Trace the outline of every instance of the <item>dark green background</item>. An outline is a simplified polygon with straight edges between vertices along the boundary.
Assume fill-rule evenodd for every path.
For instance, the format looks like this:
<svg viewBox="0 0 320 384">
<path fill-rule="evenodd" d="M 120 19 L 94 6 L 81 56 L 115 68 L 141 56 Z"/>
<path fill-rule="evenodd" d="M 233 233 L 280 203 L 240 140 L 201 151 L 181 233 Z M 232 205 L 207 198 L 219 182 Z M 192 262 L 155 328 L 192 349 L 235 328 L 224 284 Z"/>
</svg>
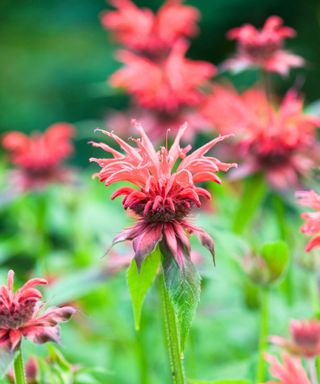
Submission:
<svg viewBox="0 0 320 384">
<path fill-rule="evenodd" d="M 108 109 L 125 105 L 125 98 L 106 86 L 105 80 L 118 66 L 113 57 L 116 45 L 112 43 L 100 25 L 98 14 L 109 6 L 102 0 L 29 0 L 22 1 L 2 0 L 0 4 L 0 85 L 0 131 L 13 130 L 27 131 L 44 129 L 50 124 L 57 121 L 66 121 L 76 123 L 79 131 L 78 138 L 82 149 L 81 140 L 86 140 L 92 127 L 100 123 Z M 288 79 L 277 78 L 278 91 L 282 92 L 298 79 L 299 84 L 304 81 L 303 90 L 308 101 L 313 101 L 319 98 L 320 75 L 320 2 L 316 0 L 194 0 L 187 2 L 198 7 L 202 11 L 201 34 L 193 40 L 188 55 L 193 58 L 208 60 L 217 64 L 234 52 L 234 44 L 225 40 L 225 32 L 232 27 L 248 22 L 261 26 L 265 19 L 272 14 L 277 14 L 284 18 L 286 24 L 295 28 L 298 33 L 297 38 L 288 41 L 287 47 L 306 58 L 308 64 L 306 68 L 293 71 Z M 235 82 L 243 88 L 253 80 L 253 73 L 247 73 L 236 76 Z M 148 5 L 155 9 L 162 2 L 156 1 L 136 1 L 140 5 Z"/>
</svg>

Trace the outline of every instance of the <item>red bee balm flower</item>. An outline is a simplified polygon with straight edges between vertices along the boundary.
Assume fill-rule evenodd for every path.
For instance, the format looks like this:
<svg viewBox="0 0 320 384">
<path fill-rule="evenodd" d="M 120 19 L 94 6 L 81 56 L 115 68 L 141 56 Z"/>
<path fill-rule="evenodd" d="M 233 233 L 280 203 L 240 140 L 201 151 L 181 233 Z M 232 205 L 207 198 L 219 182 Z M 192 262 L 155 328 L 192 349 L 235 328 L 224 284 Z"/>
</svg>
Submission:
<svg viewBox="0 0 320 384">
<path fill-rule="evenodd" d="M 202 115 L 221 133 L 236 133 L 236 145 L 238 153 L 245 162 L 236 172 L 240 176 L 260 171 L 265 172 L 268 180 L 275 188 L 284 189 L 298 184 L 298 176 L 307 174 L 319 161 L 319 149 L 316 139 L 316 127 L 320 126 L 320 119 L 316 116 L 305 114 L 303 110 L 303 100 L 293 91 L 289 91 L 278 107 L 269 101 L 267 96 L 260 88 L 252 88 L 240 95 L 231 87 L 224 87 L 216 85 L 213 89 L 213 93 L 207 97 L 206 101 L 202 108 Z"/>
<path fill-rule="evenodd" d="M 292 320 L 290 323 L 290 331 L 292 339 L 288 340 L 279 336 L 273 336 L 269 338 L 271 342 L 284 348 L 289 352 L 298 355 L 302 357 L 311 358 L 320 355 L 320 323 L 316 320 L 304 320 L 300 321 L 296 320 Z"/>
<path fill-rule="evenodd" d="M 118 9 L 115 11 L 107 11 L 102 14 L 102 25 L 113 32 L 116 39 L 129 48 L 138 51 L 143 51 L 146 53 L 152 53 L 159 54 L 159 50 L 168 50 L 180 37 L 190 37 L 195 35 L 198 31 L 196 24 L 199 18 L 199 13 L 197 9 L 193 7 L 181 4 L 181 0 L 167 0 L 156 15 L 149 9 L 140 9 L 134 3 L 129 0 L 112 0 L 111 3 Z"/>
<path fill-rule="evenodd" d="M 308 377 L 304 369 L 300 360 L 295 358 L 293 358 L 286 354 L 283 354 L 283 365 L 278 361 L 276 357 L 267 354 L 266 359 L 270 364 L 270 372 L 273 377 L 280 381 L 268 381 L 267 384 L 312 384 Z"/>
<path fill-rule="evenodd" d="M 262 68 L 267 71 L 274 72 L 284 75 L 286 75 L 291 67 L 299 67 L 304 64 L 304 60 L 299 56 L 290 53 L 282 49 L 283 42 L 285 38 L 290 38 L 295 36 L 295 31 L 291 28 L 283 26 L 283 20 L 276 16 L 271 16 L 266 21 L 261 31 L 256 29 L 253 25 L 246 24 L 241 27 L 230 30 L 226 36 L 230 39 L 237 40 L 238 44 L 238 53 L 236 57 L 227 61 L 224 66 L 229 69 L 241 70 L 248 67 L 257 66 Z"/>
<path fill-rule="evenodd" d="M 40 344 L 50 341 L 59 342 L 59 323 L 69 320 L 71 316 L 75 313 L 75 308 L 68 306 L 57 308 L 51 308 L 42 314 L 39 313 L 42 307 L 40 300 L 43 295 L 33 286 L 44 284 L 48 284 L 46 280 L 37 278 L 29 280 L 26 284 L 15 293 L 13 291 L 14 273 L 11 269 L 8 274 L 8 282 L 7 286 L 0 286 L 0 348 L 12 351 L 16 350 L 23 336 L 35 343 Z"/>
<path fill-rule="evenodd" d="M 312 191 L 301 191 L 296 194 L 300 205 L 309 207 L 317 212 L 304 212 L 301 216 L 305 221 L 301 228 L 301 232 L 309 236 L 313 236 L 313 238 L 307 243 L 306 247 L 306 251 L 309 252 L 315 247 L 320 246 L 320 195 L 315 192 L 316 191 L 310 190 Z"/>
<path fill-rule="evenodd" d="M 183 106 L 191 106 L 198 103 L 202 95 L 199 89 L 215 72 L 215 68 L 212 64 L 202 61 L 193 61 L 185 58 L 185 53 L 188 47 L 185 41 L 179 40 L 173 47 L 169 55 L 159 62 L 153 61 L 146 57 L 140 56 L 128 51 L 122 51 L 118 54 L 121 61 L 126 65 L 111 76 L 110 81 L 112 86 L 127 89 L 130 94 L 133 94 L 138 104 L 144 107 L 157 109 L 167 111 L 174 111 Z"/>
<path fill-rule="evenodd" d="M 35 189 L 40 188 L 51 182 L 58 181 L 65 181 L 66 177 L 68 173 L 66 169 L 62 167 L 61 162 L 71 154 L 73 150 L 73 146 L 70 140 L 74 134 L 74 129 L 71 125 L 64 123 L 58 123 L 51 126 L 42 134 L 38 133 L 34 133 L 29 137 L 20 132 L 10 132 L 4 135 L 2 143 L 4 148 L 10 152 L 11 162 L 19 168 L 15 172 L 16 182 L 22 190 Z"/>
<path fill-rule="evenodd" d="M 121 188 L 114 193 L 112 199 L 124 194 L 123 207 L 132 211 L 139 217 L 137 224 L 123 231 L 114 239 L 114 243 L 126 240 L 133 240 L 136 262 L 139 267 L 145 257 L 152 252 L 159 242 L 166 247 L 174 257 L 179 266 L 184 267 L 184 255 L 190 256 L 190 246 L 188 234 L 194 233 L 214 256 L 214 246 L 213 241 L 208 234 L 199 228 L 189 223 L 186 218 L 194 206 L 201 207 L 200 197 L 210 198 L 210 194 L 204 189 L 196 186 L 197 183 L 208 181 L 221 182 L 216 173 L 221 170 L 226 172 L 237 164 L 226 164 L 213 157 L 204 156 L 213 146 L 225 138 L 221 136 L 209 142 L 189 155 L 190 145 L 185 148 L 181 148 L 179 143 L 186 128 L 185 124 L 180 129 L 170 150 L 163 146 L 157 153 L 141 126 L 136 126 L 141 138 L 133 139 L 138 147 L 133 147 L 112 133 L 105 131 L 100 131 L 116 141 L 126 154 L 123 154 L 103 143 L 91 143 L 95 146 L 99 147 L 112 154 L 113 158 L 99 159 L 94 158 L 90 160 L 98 163 L 101 167 L 101 171 L 95 175 L 108 186 L 119 181 L 131 182 L 137 189 L 126 187 Z M 179 158 L 181 162 L 177 165 Z"/>
</svg>

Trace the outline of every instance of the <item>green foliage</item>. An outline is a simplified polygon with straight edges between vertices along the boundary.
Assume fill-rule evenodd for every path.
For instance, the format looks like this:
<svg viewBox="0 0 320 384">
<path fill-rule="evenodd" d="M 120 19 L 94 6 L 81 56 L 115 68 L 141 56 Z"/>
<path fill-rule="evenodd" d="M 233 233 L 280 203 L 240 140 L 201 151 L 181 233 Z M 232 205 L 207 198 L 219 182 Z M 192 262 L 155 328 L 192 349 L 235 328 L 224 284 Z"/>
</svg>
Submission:
<svg viewBox="0 0 320 384">
<path fill-rule="evenodd" d="M 145 297 L 157 274 L 159 268 L 160 262 L 160 253 L 157 247 L 151 254 L 146 257 L 142 263 L 139 273 L 137 266 L 136 261 L 133 259 L 128 270 L 127 277 L 128 284 L 133 306 L 134 315 L 135 319 L 135 326 L 136 330 L 140 330 L 141 313 L 142 307 Z"/>
<path fill-rule="evenodd" d="M 198 272 L 189 258 L 185 258 L 184 266 L 178 266 L 173 256 L 163 249 L 161 249 L 163 258 L 162 262 L 165 279 L 165 283 L 177 317 L 180 331 L 180 338 L 181 350 L 184 351 L 185 342 L 189 332 L 193 318 L 200 300 L 200 277 Z"/>
<path fill-rule="evenodd" d="M 262 257 L 266 264 L 266 266 L 269 272 L 269 282 L 274 283 L 278 281 L 284 274 L 287 269 L 289 261 L 289 249 L 287 244 L 283 241 L 276 241 L 278 242 L 267 243 L 263 245 L 260 252 Z"/>
<path fill-rule="evenodd" d="M 250 384 L 252 383 L 248 380 L 244 380 L 240 379 L 238 380 L 220 380 L 210 381 L 206 381 L 192 380 L 188 382 L 191 384 Z"/>
</svg>

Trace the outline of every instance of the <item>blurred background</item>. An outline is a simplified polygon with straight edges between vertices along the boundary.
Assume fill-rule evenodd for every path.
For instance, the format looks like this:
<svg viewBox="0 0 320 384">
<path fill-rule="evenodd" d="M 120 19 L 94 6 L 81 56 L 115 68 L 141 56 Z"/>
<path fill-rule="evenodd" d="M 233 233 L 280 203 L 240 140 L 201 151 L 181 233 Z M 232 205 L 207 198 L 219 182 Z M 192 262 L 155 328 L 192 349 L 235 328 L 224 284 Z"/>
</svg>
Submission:
<svg viewBox="0 0 320 384">
<path fill-rule="evenodd" d="M 119 66 L 114 57 L 114 51 L 117 47 L 111 40 L 107 32 L 100 26 L 99 15 L 101 11 L 111 7 L 103 0 L 49 0 L 44 2 L 35 0 L 21 0 L 14 2 L 7 0 L 0 1 L 0 84 L 0 132 L 11 130 L 29 131 L 34 130 L 43 130 L 53 122 L 64 121 L 75 123 L 78 127 L 76 162 L 86 167 L 90 148 L 85 144 L 94 127 L 100 126 L 107 111 L 111 109 L 124 107 L 128 99 L 107 86 L 106 79 Z M 296 81 L 304 84 L 302 89 L 309 103 L 319 98 L 320 78 L 320 35 L 319 31 L 320 15 L 320 3 L 316 0 L 195 0 L 186 2 L 199 8 L 202 15 L 200 23 L 200 34 L 192 40 L 188 56 L 195 59 L 203 59 L 217 64 L 234 52 L 234 43 L 225 39 L 226 30 L 244 23 L 251 23 L 260 28 L 269 15 L 276 14 L 283 18 L 286 24 L 297 30 L 297 37 L 286 42 L 288 48 L 305 58 L 308 64 L 305 68 L 292 71 L 287 79 L 278 82 L 281 93 Z M 237 76 L 233 79 L 240 88 L 252 83 L 254 76 L 250 71 Z M 147 1 L 134 1 L 139 5 L 156 9 L 162 2 L 158 0 Z"/>
</svg>

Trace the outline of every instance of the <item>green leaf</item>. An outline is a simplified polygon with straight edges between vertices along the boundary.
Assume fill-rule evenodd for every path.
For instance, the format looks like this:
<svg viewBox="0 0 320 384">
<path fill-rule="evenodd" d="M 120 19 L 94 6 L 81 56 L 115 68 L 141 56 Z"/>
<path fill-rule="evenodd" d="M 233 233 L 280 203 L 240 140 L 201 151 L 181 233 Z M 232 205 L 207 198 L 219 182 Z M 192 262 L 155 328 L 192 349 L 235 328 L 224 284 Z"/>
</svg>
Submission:
<svg viewBox="0 0 320 384">
<path fill-rule="evenodd" d="M 264 176 L 261 174 L 257 174 L 247 180 L 246 181 L 244 192 L 237 210 L 234 221 L 233 226 L 233 231 L 239 234 L 243 233 L 249 223 L 252 219 L 257 209 L 265 195 L 266 188 L 264 180 Z"/>
<path fill-rule="evenodd" d="M 251 381 L 243 379 L 229 379 L 227 380 L 218 380 L 210 381 L 192 380 L 188 381 L 189 384 L 251 384 Z"/>
<path fill-rule="evenodd" d="M 279 278 L 283 276 L 288 266 L 289 262 L 289 249 L 287 244 L 283 241 L 278 241 L 276 242 L 272 242 L 264 244 L 260 252 L 261 255 L 266 264 L 269 271 L 269 276 L 270 282 L 276 282 Z"/>
<path fill-rule="evenodd" d="M 13 362 L 15 357 L 15 353 L 7 351 L 3 349 L 0 349 L 0 378 L 3 378 L 6 374 L 10 368 Z"/>
<path fill-rule="evenodd" d="M 139 273 L 135 260 L 133 259 L 128 270 L 127 279 L 130 293 L 132 301 L 135 320 L 135 326 L 136 330 L 140 330 L 141 311 L 144 300 L 147 292 L 150 287 L 155 279 L 160 263 L 160 253 L 157 247 L 151 254 L 146 257 L 142 263 L 141 268 Z"/>
<path fill-rule="evenodd" d="M 184 266 L 182 267 L 178 266 L 173 256 L 165 250 L 161 249 L 163 257 L 163 267 L 166 286 L 176 314 L 179 326 L 180 334 L 180 343 L 181 351 L 184 350 L 185 341 L 188 335 L 196 309 L 200 300 L 200 277 L 190 258 L 186 257 L 184 259 Z"/>
</svg>

